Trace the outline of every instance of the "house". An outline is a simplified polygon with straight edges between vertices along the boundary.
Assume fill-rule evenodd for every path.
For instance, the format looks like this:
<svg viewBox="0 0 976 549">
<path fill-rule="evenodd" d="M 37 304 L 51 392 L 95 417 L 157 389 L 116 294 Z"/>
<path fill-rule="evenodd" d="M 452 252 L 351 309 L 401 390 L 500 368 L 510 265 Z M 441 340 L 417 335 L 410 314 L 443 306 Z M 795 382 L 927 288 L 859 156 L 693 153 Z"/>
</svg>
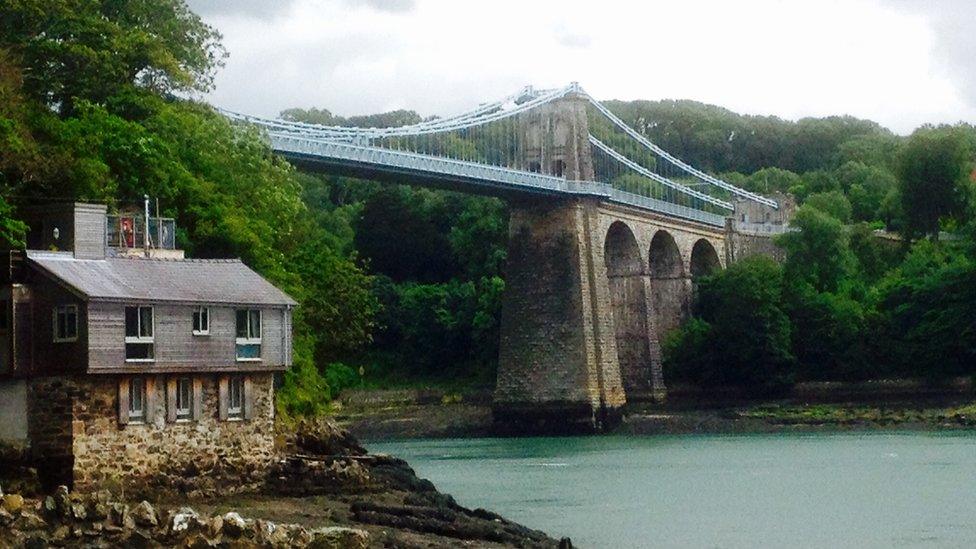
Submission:
<svg viewBox="0 0 976 549">
<path fill-rule="evenodd" d="M 290 367 L 292 312 L 296 302 L 237 259 L 186 259 L 174 245 L 175 224 L 171 220 L 130 216 L 108 216 L 105 206 L 78 203 L 29 211 L 25 216 L 31 228 L 27 251 L 11 251 L 0 288 L 0 436 L 29 446 L 43 482 L 84 488 L 104 486 L 148 487 L 169 485 L 185 491 L 211 486 L 220 479 L 233 486 L 257 480 L 273 457 L 274 374 Z"/>
</svg>

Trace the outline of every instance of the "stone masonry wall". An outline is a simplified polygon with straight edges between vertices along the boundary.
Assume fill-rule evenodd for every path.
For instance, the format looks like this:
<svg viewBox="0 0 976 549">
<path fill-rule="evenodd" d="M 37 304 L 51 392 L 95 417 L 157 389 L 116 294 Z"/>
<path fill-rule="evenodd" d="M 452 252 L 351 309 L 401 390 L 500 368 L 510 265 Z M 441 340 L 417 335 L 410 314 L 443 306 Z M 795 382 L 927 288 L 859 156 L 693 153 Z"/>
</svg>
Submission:
<svg viewBox="0 0 976 549">
<path fill-rule="evenodd" d="M 69 469 L 53 476 L 66 476 L 75 489 L 125 489 L 127 493 L 156 492 L 160 489 L 184 492 L 223 490 L 230 488 L 247 488 L 263 481 L 268 467 L 274 458 L 273 373 L 250 374 L 254 410 L 252 420 L 222 421 L 218 419 L 218 378 L 214 375 L 201 376 L 203 389 L 203 404 L 199 421 L 172 423 L 166 421 L 166 376 L 155 376 L 152 422 L 144 424 L 120 424 L 118 416 L 118 392 L 119 376 L 81 376 L 69 378 L 44 378 L 32 381 L 32 395 L 35 399 L 31 417 L 33 450 L 38 457 L 61 456 L 71 458 L 63 464 Z M 55 407 L 45 404 L 54 401 Z"/>
<path fill-rule="evenodd" d="M 37 468 L 39 479 L 44 486 L 53 487 L 62 484 L 70 484 L 72 477 L 71 471 L 73 462 L 72 451 L 72 435 L 71 428 L 73 399 L 78 390 L 71 378 L 61 377 L 30 378 L 27 389 L 28 433 L 33 461 Z"/>
<path fill-rule="evenodd" d="M 786 258 L 785 250 L 774 243 L 774 234 L 744 234 L 737 232 L 731 232 L 728 239 L 729 254 L 734 261 L 739 261 L 747 257 L 758 255 L 765 255 L 779 262 L 783 262 Z"/>
<path fill-rule="evenodd" d="M 595 208 L 584 201 L 570 201 L 557 204 L 541 204 L 512 208 L 505 297 L 503 304 L 499 370 L 495 396 L 495 416 L 502 421 L 517 421 L 516 416 L 553 417 L 567 422 L 599 423 L 597 416 L 606 410 L 619 408 L 624 401 L 610 315 L 610 296 L 602 254 L 602 234 L 598 243 L 589 227 L 595 220 Z"/>
</svg>

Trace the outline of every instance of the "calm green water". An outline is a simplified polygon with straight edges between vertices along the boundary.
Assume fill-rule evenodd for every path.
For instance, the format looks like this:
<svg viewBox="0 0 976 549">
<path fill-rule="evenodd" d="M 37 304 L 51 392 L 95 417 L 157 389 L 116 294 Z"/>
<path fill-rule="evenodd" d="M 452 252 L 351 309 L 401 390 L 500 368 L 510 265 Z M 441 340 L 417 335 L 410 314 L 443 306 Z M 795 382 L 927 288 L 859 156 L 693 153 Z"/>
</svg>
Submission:
<svg viewBox="0 0 976 549">
<path fill-rule="evenodd" d="M 427 440 L 368 444 L 370 451 L 390 453 L 407 459 L 416 470 L 465 506 L 486 508 L 554 536 L 569 536 L 582 547 L 976 547 L 976 433 L 955 434 L 915 433 L 873 434 L 801 434 L 738 436 L 615 437 Z"/>
</svg>

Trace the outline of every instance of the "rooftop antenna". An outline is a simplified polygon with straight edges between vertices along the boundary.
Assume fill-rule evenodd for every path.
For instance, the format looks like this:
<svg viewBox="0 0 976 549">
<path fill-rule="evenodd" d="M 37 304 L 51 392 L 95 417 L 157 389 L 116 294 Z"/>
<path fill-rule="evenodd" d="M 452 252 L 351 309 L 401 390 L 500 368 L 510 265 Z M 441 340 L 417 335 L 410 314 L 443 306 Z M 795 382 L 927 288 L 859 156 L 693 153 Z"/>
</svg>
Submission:
<svg viewBox="0 0 976 549">
<path fill-rule="evenodd" d="M 144 218 L 145 222 L 144 233 L 144 252 L 146 258 L 150 257 L 150 240 L 149 217 L 150 210 L 149 209 L 149 197 L 147 193 L 144 197 L 144 212 L 145 216 Z"/>
</svg>

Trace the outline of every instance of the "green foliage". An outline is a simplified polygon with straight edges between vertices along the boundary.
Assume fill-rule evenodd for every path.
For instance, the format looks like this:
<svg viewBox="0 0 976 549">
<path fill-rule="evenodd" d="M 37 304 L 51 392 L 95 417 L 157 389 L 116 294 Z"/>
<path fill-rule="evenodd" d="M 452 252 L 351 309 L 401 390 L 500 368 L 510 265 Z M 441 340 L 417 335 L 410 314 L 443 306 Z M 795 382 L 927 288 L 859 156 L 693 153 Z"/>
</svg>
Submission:
<svg viewBox="0 0 976 549">
<path fill-rule="evenodd" d="M 843 293 L 819 292 L 805 282 L 796 282 L 787 287 L 784 306 L 792 324 L 792 349 L 797 359 L 799 378 L 807 380 L 857 380 L 869 378 L 874 372 L 871 368 L 876 366 L 865 351 L 862 338 L 866 328 L 865 313 L 860 303 Z"/>
<path fill-rule="evenodd" d="M 21 248 L 25 246 L 25 241 L 27 226 L 24 222 L 14 218 L 13 213 L 13 207 L 0 196 L 0 245 L 9 248 Z"/>
<path fill-rule="evenodd" d="M 783 270 L 772 260 L 763 256 L 754 256 L 732 265 L 726 270 L 700 280 L 696 310 L 699 320 L 680 328 L 666 343 L 665 362 L 669 375 L 672 371 L 687 380 L 711 387 L 737 386 L 764 393 L 779 390 L 791 382 L 793 359 L 790 350 L 790 321 L 780 306 L 783 287 Z"/>
<path fill-rule="evenodd" d="M 226 54 L 220 44 L 220 35 L 189 10 L 183 0 L 112 0 L 98 1 L 72 0 L 12 0 L 5 3 L 0 21 L 0 47 L 7 48 L 20 59 L 25 71 L 24 87 L 31 97 L 66 114 L 71 114 L 76 101 L 85 100 L 101 103 L 137 87 L 158 94 L 186 91 L 205 91 L 211 88 L 214 70 L 220 66 Z"/>
<path fill-rule="evenodd" d="M 852 204 L 842 192 L 835 190 L 833 191 L 816 193 L 808 196 L 804 204 L 828 214 L 843 223 L 850 222 L 852 211 Z"/>
<path fill-rule="evenodd" d="M 791 225 L 798 230 L 780 235 L 776 242 L 786 250 L 787 258 L 784 268 L 787 279 L 808 284 L 818 291 L 836 291 L 844 280 L 851 275 L 854 264 L 854 258 L 848 246 L 847 235 L 841 222 L 837 219 L 809 205 L 805 205 L 798 209 Z"/>
<path fill-rule="evenodd" d="M 969 177 L 972 170 L 972 158 L 973 150 L 971 129 L 960 127 L 925 127 L 916 131 L 901 150 L 897 160 L 900 196 L 905 218 L 905 231 L 907 236 L 912 237 L 919 235 L 938 235 L 941 221 L 950 220 L 965 221 L 968 217 L 972 193 L 972 183 Z"/>
<path fill-rule="evenodd" d="M 976 325 L 972 322 L 976 315 L 976 264 L 968 257 L 928 242 L 923 241 L 915 244 L 902 265 L 887 275 L 881 284 L 879 308 L 885 316 L 884 334 L 887 344 L 887 357 L 895 371 L 907 376 L 937 378 L 954 375 L 976 375 Z"/>
<path fill-rule="evenodd" d="M 847 117 L 812 118 L 791 122 L 774 117 L 740 115 L 723 108 L 686 100 L 664 100 L 660 101 L 609 101 L 604 104 L 626 122 L 672 154 L 700 168 L 714 172 L 753 173 L 764 168 L 775 167 L 797 173 L 833 168 L 847 160 L 873 161 L 873 157 L 888 153 L 888 144 L 896 141 L 894 136 L 874 122 Z M 855 140 L 863 140 L 855 145 L 842 146 Z M 593 133 L 604 140 L 598 129 Z"/>
</svg>

